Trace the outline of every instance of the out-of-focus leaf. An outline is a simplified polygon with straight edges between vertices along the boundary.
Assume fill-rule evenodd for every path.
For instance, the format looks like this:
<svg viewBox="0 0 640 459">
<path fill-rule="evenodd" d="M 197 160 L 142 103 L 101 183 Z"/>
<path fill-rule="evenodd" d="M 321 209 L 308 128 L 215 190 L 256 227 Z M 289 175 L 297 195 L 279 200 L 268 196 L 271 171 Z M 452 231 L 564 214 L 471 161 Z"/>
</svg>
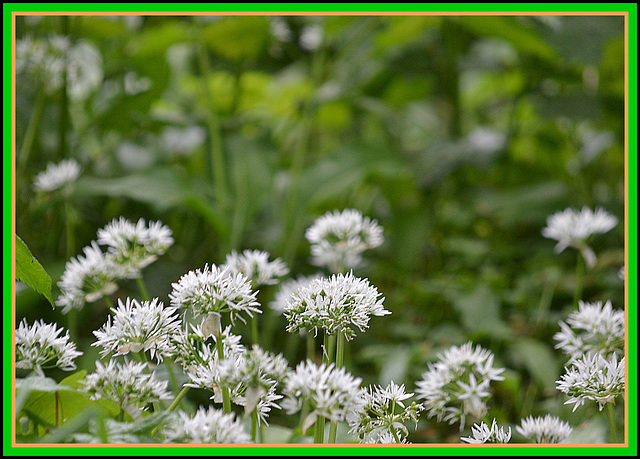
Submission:
<svg viewBox="0 0 640 459">
<path fill-rule="evenodd" d="M 529 372 L 536 382 L 544 388 L 555 388 L 555 382 L 559 377 L 560 371 L 555 354 L 551 351 L 550 346 L 539 341 L 527 338 L 520 338 L 511 343 L 509 353 L 511 359 L 515 364 L 523 366 Z"/>
<path fill-rule="evenodd" d="M 463 325 L 472 333 L 501 338 L 507 338 L 511 332 L 500 316 L 500 300 L 486 285 L 479 285 L 470 294 L 453 294 L 454 298 L 453 305 L 460 314 Z"/>
<path fill-rule="evenodd" d="M 242 16 L 240 17 L 224 17 L 207 25 L 202 31 L 200 37 L 211 51 L 229 59 L 239 61 L 249 58 L 255 58 L 265 49 L 269 36 L 269 25 L 267 18 L 259 16 Z"/>
<path fill-rule="evenodd" d="M 136 58 L 144 58 L 161 56 L 163 57 L 169 47 L 174 44 L 185 41 L 189 38 L 189 29 L 186 24 L 176 21 L 171 21 L 160 24 L 151 28 L 147 28 L 137 34 L 129 41 L 126 49 L 128 53 Z"/>
<path fill-rule="evenodd" d="M 418 39 L 426 32 L 436 27 L 440 22 L 442 18 L 435 16 L 397 16 L 388 18 L 388 24 L 385 29 L 376 35 L 375 40 L 376 50 L 379 52 L 389 52 L 395 48 L 400 48 Z"/>
<path fill-rule="evenodd" d="M 15 251 L 16 279 L 26 283 L 37 292 L 41 294 L 50 302 L 52 306 L 55 306 L 51 293 L 52 285 L 52 280 L 37 259 L 35 259 L 26 245 L 19 236 L 15 236 Z"/>
<path fill-rule="evenodd" d="M 40 376 L 32 376 L 21 379 L 16 379 L 15 386 L 16 390 L 36 390 L 42 392 L 54 392 L 62 390 L 71 390 L 72 387 L 56 383 L 56 381 L 51 378 Z"/>
</svg>

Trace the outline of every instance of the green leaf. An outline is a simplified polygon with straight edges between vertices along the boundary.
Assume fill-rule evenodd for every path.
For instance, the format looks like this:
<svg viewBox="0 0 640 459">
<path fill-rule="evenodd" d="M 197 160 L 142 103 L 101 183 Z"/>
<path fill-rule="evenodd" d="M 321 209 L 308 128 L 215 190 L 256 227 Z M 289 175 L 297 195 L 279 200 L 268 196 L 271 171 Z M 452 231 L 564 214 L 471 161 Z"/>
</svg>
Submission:
<svg viewBox="0 0 640 459">
<path fill-rule="evenodd" d="M 479 285 L 471 293 L 463 295 L 455 294 L 454 306 L 461 316 L 462 323 L 470 332 L 500 338 L 505 338 L 509 336 L 510 330 L 500 316 L 500 302 L 498 297 L 485 285 Z"/>
<path fill-rule="evenodd" d="M 16 390 L 24 390 L 46 392 L 54 392 L 62 390 L 71 390 L 72 388 L 66 385 L 56 383 L 56 381 L 51 378 L 40 376 L 31 376 L 21 379 L 16 379 Z"/>
<path fill-rule="evenodd" d="M 55 307 L 51 292 L 52 288 L 52 280 L 37 259 L 35 259 L 26 245 L 19 236 L 16 235 L 15 246 L 16 279 L 24 282 L 36 291 L 41 294 Z"/>
<path fill-rule="evenodd" d="M 550 349 L 548 345 L 535 340 L 524 338 L 520 338 L 511 344 L 510 356 L 515 363 L 524 366 L 538 384 L 545 388 L 554 388 L 560 372 L 555 355 Z"/>
</svg>

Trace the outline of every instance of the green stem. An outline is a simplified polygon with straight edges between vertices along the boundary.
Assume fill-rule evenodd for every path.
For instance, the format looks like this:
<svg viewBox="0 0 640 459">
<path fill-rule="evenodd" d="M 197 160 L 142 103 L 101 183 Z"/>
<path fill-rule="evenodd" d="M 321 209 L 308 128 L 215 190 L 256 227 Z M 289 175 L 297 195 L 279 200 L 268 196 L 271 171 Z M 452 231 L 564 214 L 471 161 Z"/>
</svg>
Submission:
<svg viewBox="0 0 640 459">
<path fill-rule="evenodd" d="M 113 309 L 113 304 L 107 295 L 103 295 L 103 299 L 105 303 L 109 309 Z"/>
<path fill-rule="evenodd" d="M 67 133 L 69 122 L 69 111 L 68 107 L 69 103 L 68 88 L 67 89 L 68 79 L 67 67 L 68 65 L 67 58 L 65 55 L 63 63 L 62 83 L 61 92 L 60 117 L 58 126 L 59 130 L 58 147 L 59 148 L 58 155 L 60 159 L 65 158 L 67 150 Z M 70 16 L 62 16 L 62 34 L 66 37 L 69 33 L 69 26 Z"/>
<path fill-rule="evenodd" d="M 582 297 L 583 290 L 584 276 L 585 267 L 584 264 L 584 259 L 579 251 L 577 256 L 576 277 L 576 282 L 574 295 L 573 302 L 573 308 L 577 310 L 579 301 Z"/>
<path fill-rule="evenodd" d="M 393 424 L 389 427 L 391 427 L 391 431 L 397 444 L 401 444 L 401 441 Z M 391 413 L 391 414 L 392 419 L 395 415 L 395 409 L 396 403 L 394 399 L 392 402 Z"/>
<path fill-rule="evenodd" d="M 346 339 L 343 333 L 338 332 L 336 338 L 336 353 L 335 362 L 336 368 L 341 368 L 344 363 L 344 351 Z M 331 443 L 335 443 L 337 435 L 337 421 L 332 421 L 330 425 L 329 439 L 328 442 Z"/>
<path fill-rule="evenodd" d="M 150 298 L 143 279 L 142 276 L 142 272 L 139 277 L 136 278 L 137 285 L 143 300 L 148 302 Z"/>
<path fill-rule="evenodd" d="M 69 259 L 75 255 L 75 245 L 74 222 L 74 216 L 72 207 L 69 199 L 66 195 L 64 199 L 65 219 L 66 247 L 67 255 L 67 259 Z"/>
<path fill-rule="evenodd" d="M 617 436 L 616 431 L 615 416 L 614 407 L 613 403 L 606 403 L 606 415 L 609 428 L 610 436 L 612 443 L 617 443 Z"/>
<path fill-rule="evenodd" d="M 166 412 L 171 412 L 177 407 L 188 391 L 189 391 L 190 387 L 186 386 L 181 389 L 181 390 L 171 404 L 167 409 Z"/>
<path fill-rule="evenodd" d="M 254 409 L 251 414 L 251 437 L 254 443 L 257 443 L 257 432 L 258 428 L 257 409 Z"/>
<path fill-rule="evenodd" d="M 314 362 L 315 359 L 315 336 L 310 332 L 312 331 L 307 329 L 306 332 L 306 350 L 307 358 Z"/>
<path fill-rule="evenodd" d="M 44 88 L 40 86 L 37 91 L 33 109 L 29 121 L 19 153 L 18 160 L 18 168 L 23 171 L 27 163 L 40 122 L 44 108 L 45 96 Z"/>
<path fill-rule="evenodd" d="M 320 444 L 324 443 L 324 439 L 325 421 L 324 417 L 320 416 L 319 415 L 315 423 L 314 442 L 314 443 L 319 444 Z"/>
<path fill-rule="evenodd" d="M 251 323 L 252 343 L 255 344 L 259 344 L 259 338 L 258 319 L 258 315 L 256 314 L 255 313 L 251 319 Z"/>
<path fill-rule="evenodd" d="M 231 404 L 229 392 L 227 387 L 221 387 L 222 394 L 223 400 L 223 408 L 225 413 L 231 413 Z M 222 339 L 222 335 L 218 334 L 216 338 L 216 348 L 218 353 L 218 357 L 221 362 L 224 358 L 224 353 Z"/>
</svg>

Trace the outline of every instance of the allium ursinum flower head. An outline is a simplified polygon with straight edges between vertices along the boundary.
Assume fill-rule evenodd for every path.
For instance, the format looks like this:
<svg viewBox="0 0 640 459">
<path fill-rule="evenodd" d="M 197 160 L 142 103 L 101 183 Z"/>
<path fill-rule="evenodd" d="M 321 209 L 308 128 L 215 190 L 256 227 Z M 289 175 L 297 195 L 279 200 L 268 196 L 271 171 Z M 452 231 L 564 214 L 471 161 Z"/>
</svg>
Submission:
<svg viewBox="0 0 640 459">
<path fill-rule="evenodd" d="M 601 411 L 606 403 L 615 403 L 615 399 L 619 396 L 623 396 L 625 389 L 625 360 L 624 356 L 619 362 L 615 353 L 608 360 L 599 353 L 589 353 L 573 361 L 569 368 L 565 367 L 565 373 L 557 383 L 556 388 L 570 397 L 564 404 L 574 404 L 573 412 L 588 400 L 596 401 L 599 405 Z"/>
<path fill-rule="evenodd" d="M 565 322 L 559 321 L 561 331 L 555 334 L 554 339 L 559 342 L 555 347 L 571 357 L 569 363 L 587 353 L 602 353 L 604 357 L 608 357 L 611 353 L 623 354 L 625 335 L 625 320 L 624 311 L 612 309 L 611 301 L 607 301 L 603 306 L 602 302 L 590 303 L 579 301 L 579 310 L 571 313 Z"/>
<path fill-rule="evenodd" d="M 322 277 L 320 274 L 312 276 L 305 276 L 301 275 L 294 279 L 288 279 L 280 283 L 279 289 L 274 296 L 274 298 L 268 305 L 276 312 L 283 314 L 288 307 L 288 301 L 291 296 L 291 294 L 295 292 L 303 286 L 307 285 L 314 280 Z"/>
<path fill-rule="evenodd" d="M 471 437 L 461 437 L 461 441 L 472 444 L 497 443 L 508 443 L 511 438 L 511 428 L 509 427 L 507 432 L 504 431 L 504 427 L 499 427 L 495 418 L 494 418 L 490 427 L 483 421 L 478 424 L 474 424 L 471 428 Z"/>
<path fill-rule="evenodd" d="M 100 361 L 96 361 L 96 368 L 95 372 L 87 375 L 82 382 L 83 390 L 90 394 L 90 398 L 94 400 L 105 399 L 111 400 L 119 404 L 122 409 L 126 410 L 132 407 L 144 409 L 148 404 L 158 401 L 172 398 L 171 394 L 167 391 L 168 381 L 162 381 L 156 378 L 154 373 L 145 373 L 146 363 L 129 362 L 119 363 L 111 359 L 105 367 Z"/>
<path fill-rule="evenodd" d="M 116 280 L 122 277 L 123 272 L 121 268 L 102 252 L 96 243 L 92 241 L 91 245 L 83 248 L 84 256 L 79 255 L 66 263 L 64 272 L 60 280 L 57 284 L 61 291 L 61 295 L 56 302 L 57 306 L 63 307 L 62 313 L 66 314 L 72 309 L 82 309 L 87 302 L 94 302 L 115 292 L 118 288 Z"/>
<path fill-rule="evenodd" d="M 480 419 L 487 413 L 487 402 L 491 398 L 490 385 L 491 381 L 505 379 L 501 374 L 505 368 L 493 368 L 494 355 L 477 344 L 474 350 L 472 343 L 469 342 L 459 347 L 453 345 L 442 354 L 438 356 L 438 362 L 428 364 L 428 369 L 422 376 L 422 380 L 416 383 L 418 397 L 425 400 L 424 404 L 430 418 L 436 416 L 438 421 L 448 421 L 450 425 L 460 421 L 460 430 L 463 430 L 467 415 Z"/>
<path fill-rule="evenodd" d="M 118 219 L 114 219 L 103 228 L 99 229 L 97 233 L 97 243 L 108 246 L 108 256 L 124 268 L 126 278 L 135 278 L 140 277 L 142 269 L 156 260 L 160 255 L 164 254 L 173 243 L 172 232 L 169 228 L 158 221 L 151 221 L 147 227 L 144 219 L 140 219 L 134 224 L 122 216 Z"/>
<path fill-rule="evenodd" d="M 195 316 L 203 315 L 208 316 L 212 314 L 217 315 L 229 311 L 232 324 L 236 316 L 244 322 L 243 313 L 253 317 L 253 313 L 260 313 L 259 304 L 256 300 L 257 291 L 253 292 L 250 280 L 240 273 L 234 273 L 228 268 L 206 265 L 203 270 L 190 271 L 182 276 L 177 283 L 172 284 L 173 289 L 169 296 L 172 305 L 191 309 Z"/>
<path fill-rule="evenodd" d="M 563 211 L 555 213 L 547 218 L 547 225 L 542 231 L 542 236 L 557 240 L 558 242 L 555 248 L 556 252 L 562 252 L 565 248 L 570 247 L 580 250 L 587 266 L 592 267 L 596 264 L 596 255 L 586 242 L 589 237 L 594 234 L 603 233 L 607 232 L 617 225 L 617 218 L 600 208 L 593 211 L 585 206 L 580 212 L 572 208 L 568 208 Z"/>
<path fill-rule="evenodd" d="M 53 35 L 46 39 L 26 37 L 17 41 L 16 46 L 16 74 L 37 80 L 34 83 L 43 86 L 46 91 L 50 93 L 62 88 L 66 77 L 67 92 L 72 100 L 83 100 L 95 89 L 100 85 L 103 79 L 102 58 L 96 47 L 84 40 L 79 40 L 74 43 L 67 37 Z"/>
<path fill-rule="evenodd" d="M 532 443 L 551 443 L 556 444 L 561 443 L 565 443 L 573 430 L 569 424 L 552 415 L 548 414 L 543 417 L 537 417 L 529 416 L 525 419 L 522 419 L 520 425 L 515 428 L 516 432 Z"/>
<path fill-rule="evenodd" d="M 184 371 L 192 375 L 197 375 L 197 367 L 213 364 L 217 360 L 216 340 L 212 335 L 203 333 L 201 325 L 186 324 L 185 322 L 183 329 L 173 337 L 175 348 L 174 360 L 183 366 Z M 227 326 L 220 334 L 222 340 L 224 356 L 241 354 L 247 349 L 240 342 L 241 337 L 231 333 L 231 326 Z"/>
<path fill-rule="evenodd" d="M 166 428 L 164 432 L 167 442 L 177 442 L 201 444 L 234 444 L 251 443 L 251 438 L 244 428 L 239 419 L 237 419 L 234 413 L 225 413 L 221 410 L 211 407 L 205 408 L 201 406 L 193 416 L 181 411 L 177 420 Z"/>
<path fill-rule="evenodd" d="M 276 355 L 263 349 L 259 346 L 254 344 L 251 349 L 240 353 L 234 354 L 232 358 L 226 358 L 219 361 L 219 372 L 221 384 L 227 387 L 233 388 L 233 392 L 239 394 L 236 403 L 244 406 L 246 414 L 252 413 L 254 409 L 258 410 L 258 422 L 265 422 L 271 408 L 280 408 L 274 401 L 283 397 L 276 394 L 276 387 L 284 381 L 289 371 L 288 362 L 282 355 Z"/>
<path fill-rule="evenodd" d="M 376 220 L 372 220 L 368 217 L 363 217 L 361 213 L 354 209 L 347 209 L 341 212 L 337 211 L 329 212 L 316 219 L 312 226 L 307 229 L 305 236 L 311 244 L 311 253 L 314 265 L 327 267 L 334 273 L 358 267 L 362 262 L 362 253 L 368 249 L 380 246 L 384 241 L 382 228 L 378 225 Z"/>
<path fill-rule="evenodd" d="M 618 273 L 618 277 L 623 281 L 625 280 L 625 266 L 623 266 L 619 269 Z"/>
<path fill-rule="evenodd" d="M 43 368 L 57 367 L 66 371 L 74 370 L 76 366 L 74 359 L 83 353 L 76 350 L 76 345 L 70 339 L 68 330 L 63 336 L 64 328 L 57 328 L 56 324 L 47 324 L 43 320 L 35 321 L 32 326 L 28 326 L 27 320 L 23 319 L 16 330 L 15 334 L 16 352 L 16 367 L 21 369 L 34 370 L 39 374 L 43 376 Z"/>
<path fill-rule="evenodd" d="M 406 393 L 404 384 L 399 386 L 392 381 L 388 386 L 384 387 L 377 385 L 370 386 L 361 392 L 364 409 L 352 414 L 347 414 L 347 421 L 350 427 L 350 432 L 358 436 L 360 443 L 407 443 L 406 438 L 409 432 L 405 425 L 406 421 L 412 421 L 417 425 L 419 413 L 425 408 L 420 404 L 415 402 L 406 405 L 404 401 L 412 397 L 414 393 Z"/>
<path fill-rule="evenodd" d="M 354 328 L 365 331 L 371 316 L 382 316 L 392 313 L 383 307 L 384 299 L 375 286 L 369 284 L 369 280 L 356 277 L 351 273 L 345 274 L 340 273 L 327 278 L 316 279 L 301 287 L 291 295 L 288 301 L 288 308 L 283 312 L 289 323 L 286 331 L 295 332 L 304 327 L 308 330 L 324 329 L 329 334 L 343 334 L 347 340 L 353 339 L 356 334 Z"/>
<path fill-rule="evenodd" d="M 241 254 L 233 250 L 226 258 L 224 267 L 229 267 L 232 273 L 241 273 L 247 277 L 252 283 L 253 287 L 256 288 L 262 285 L 273 285 L 279 283 L 279 278 L 288 274 L 289 270 L 283 261 L 279 258 L 269 262 L 270 255 L 267 251 L 251 250 L 244 250 Z"/>
<path fill-rule="evenodd" d="M 363 408 L 362 388 L 360 388 L 361 378 L 354 377 L 343 368 L 335 368 L 334 364 L 327 365 L 323 363 L 318 366 L 310 360 L 298 364 L 295 370 L 289 372 L 283 392 L 285 396 L 281 407 L 286 410 L 288 414 L 293 414 L 301 410 L 305 401 L 309 404 L 310 411 L 303 423 L 303 431 L 305 431 L 320 417 L 336 422 L 343 421 L 347 415 L 356 417 Z"/>
<path fill-rule="evenodd" d="M 175 350 L 174 337 L 181 332 L 181 320 L 175 307 L 165 307 L 156 297 L 151 301 L 139 301 L 128 297 L 124 303 L 119 298 L 117 307 L 111 309 L 113 316 L 109 316 L 102 328 L 93 332 L 98 340 L 91 346 L 99 346 L 103 348 L 100 354 L 102 358 L 111 353 L 118 355 L 125 355 L 131 352 L 143 352 L 150 351 L 151 358 L 162 363 L 164 357 L 173 355 Z"/>
<path fill-rule="evenodd" d="M 80 165 L 73 159 L 66 159 L 56 164 L 52 163 L 49 163 L 45 171 L 39 173 L 34 179 L 33 186 L 35 191 L 48 192 L 61 188 L 70 183 L 75 182 L 80 175 Z"/>
</svg>

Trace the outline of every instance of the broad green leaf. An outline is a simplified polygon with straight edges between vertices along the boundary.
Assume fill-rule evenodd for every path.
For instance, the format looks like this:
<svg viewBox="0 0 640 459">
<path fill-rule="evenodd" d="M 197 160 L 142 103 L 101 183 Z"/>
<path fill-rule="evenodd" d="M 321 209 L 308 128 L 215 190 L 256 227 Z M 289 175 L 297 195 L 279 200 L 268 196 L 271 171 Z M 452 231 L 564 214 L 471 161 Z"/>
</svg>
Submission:
<svg viewBox="0 0 640 459">
<path fill-rule="evenodd" d="M 40 376 L 31 376 L 21 379 L 16 379 L 15 386 L 16 390 L 24 390 L 46 392 L 54 392 L 62 390 L 72 390 L 71 386 L 56 383 L 56 381 L 51 378 Z"/>
<path fill-rule="evenodd" d="M 269 25 L 265 17 L 257 16 L 244 16 L 240 17 L 224 17 L 204 27 L 200 36 L 209 49 L 231 60 L 241 61 L 248 58 L 256 58 L 265 49 L 269 36 Z"/>
<path fill-rule="evenodd" d="M 463 295 L 458 294 L 454 294 L 454 300 L 453 305 L 460 314 L 463 325 L 471 332 L 501 338 L 508 337 L 510 332 L 508 327 L 500 316 L 500 302 L 498 297 L 486 285 L 478 285 L 471 293 Z"/>
<path fill-rule="evenodd" d="M 51 292 L 52 286 L 52 280 L 37 259 L 35 259 L 26 245 L 19 236 L 15 236 L 15 253 L 16 275 L 17 280 L 23 281 L 36 291 L 41 294 L 55 307 Z"/>
<path fill-rule="evenodd" d="M 555 382 L 560 376 L 560 369 L 556 358 L 549 345 L 529 338 L 521 338 L 511 343 L 509 354 L 515 363 L 523 366 L 531 375 L 536 382 L 545 388 L 555 388 Z"/>
</svg>

